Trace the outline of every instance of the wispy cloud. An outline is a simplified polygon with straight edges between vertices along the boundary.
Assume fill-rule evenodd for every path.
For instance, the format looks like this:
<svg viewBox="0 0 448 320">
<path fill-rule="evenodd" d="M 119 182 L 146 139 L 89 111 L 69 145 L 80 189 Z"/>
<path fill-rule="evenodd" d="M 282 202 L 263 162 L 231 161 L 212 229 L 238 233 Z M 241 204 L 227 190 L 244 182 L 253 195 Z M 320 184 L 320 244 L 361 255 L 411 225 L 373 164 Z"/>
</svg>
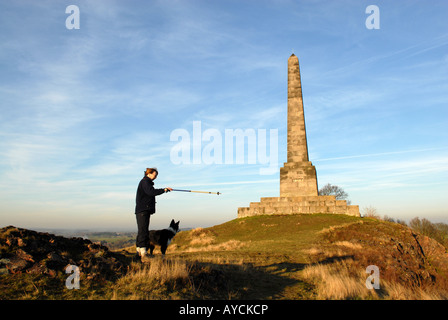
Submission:
<svg viewBox="0 0 448 320">
<path fill-rule="evenodd" d="M 386 188 L 392 189 L 397 188 L 401 189 L 410 188 L 426 188 L 430 186 L 437 189 L 440 184 L 448 185 L 445 178 L 448 173 L 448 156 L 441 154 L 433 154 L 423 157 L 419 154 L 412 155 L 412 152 L 405 152 L 401 153 L 386 153 L 369 156 L 364 159 L 357 158 L 341 158 L 335 159 L 330 163 L 316 161 L 315 164 L 319 174 L 319 179 L 329 183 L 346 186 L 350 190 L 367 190 L 373 191 Z M 399 155 L 408 155 L 404 158 Z"/>
<path fill-rule="evenodd" d="M 443 148 L 430 148 L 411 150 L 404 150 L 400 151 L 386 152 L 370 154 L 352 155 L 346 156 L 329 158 L 321 159 L 316 159 L 315 161 L 319 162 L 326 161 L 343 160 L 347 159 L 366 158 L 370 158 L 382 156 L 394 155 L 398 155 L 410 153 L 414 153 L 429 152 L 433 151 L 448 150 L 448 146 Z"/>
</svg>

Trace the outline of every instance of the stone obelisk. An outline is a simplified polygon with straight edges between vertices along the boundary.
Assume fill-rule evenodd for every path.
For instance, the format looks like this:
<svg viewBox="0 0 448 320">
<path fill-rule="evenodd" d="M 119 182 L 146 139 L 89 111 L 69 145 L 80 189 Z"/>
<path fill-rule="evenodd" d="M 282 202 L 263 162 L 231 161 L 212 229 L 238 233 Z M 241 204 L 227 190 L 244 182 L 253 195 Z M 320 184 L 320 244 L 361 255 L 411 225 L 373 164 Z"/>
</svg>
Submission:
<svg viewBox="0 0 448 320">
<path fill-rule="evenodd" d="M 287 162 L 280 170 L 280 197 L 297 196 L 318 196 L 317 177 L 315 168 L 309 161 L 305 121 L 299 63 L 298 57 L 292 54 L 288 60 L 288 95 L 287 106 L 288 110 L 287 117 Z"/>
<path fill-rule="evenodd" d="M 351 205 L 347 205 L 346 200 L 336 200 L 336 196 L 318 196 L 318 190 L 316 169 L 309 160 L 306 132 L 299 63 L 298 59 L 293 53 L 288 60 L 288 94 L 287 137 L 287 161 L 280 170 L 280 197 L 262 197 L 259 202 L 251 202 L 249 207 L 242 207 L 238 208 L 238 217 L 241 218 L 250 216 L 263 215 L 306 214 L 324 213 L 341 214 L 345 214 L 355 216 L 360 216 L 358 206 Z"/>
</svg>

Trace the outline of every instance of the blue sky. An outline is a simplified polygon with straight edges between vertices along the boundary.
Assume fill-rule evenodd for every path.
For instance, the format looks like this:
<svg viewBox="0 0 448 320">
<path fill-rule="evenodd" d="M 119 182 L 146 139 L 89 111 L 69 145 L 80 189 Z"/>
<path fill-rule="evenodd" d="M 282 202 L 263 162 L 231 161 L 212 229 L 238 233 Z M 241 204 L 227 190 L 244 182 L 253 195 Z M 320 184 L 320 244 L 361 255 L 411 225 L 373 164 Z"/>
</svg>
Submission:
<svg viewBox="0 0 448 320">
<path fill-rule="evenodd" d="M 184 227 L 210 226 L 236 218 L 238 208 L 265 197 L 279 196 L 279 173 L 260 175 L 261 163 L 226 163 L 174 164 L 169 154 L 177 142 L 169 139 L 177 128 L 193 134 L 193 122 L 201 122 L 201 132 L 211 129 L 224 135 L 226 129 L 253 129 L 260 136 L 257 129 L 278 130 L 278 169 L 286 160 L 286 114 L 287 60 L 293 51 L 299 57 L 301 72 L 310 159 L 316 167 L 319 186 L 331 183 L 342 187 L 361 209 L 371 205 L 382 215 L 408 220 L 417 216 L 448 223 L 446 198 L 448 184 L 448 2 L 439 0 L 349 1 L 196 1 L 0 1 L 0 226 L 13 225 L 29 228 L 86 228 L 135 229 L 134 205 L 136 187 L 146 167 L 157 166 L 160 173 L 155 186 L 223 192 L 220 196 L 173 192 L 159 197 L 151 227 L 166 227 L 173 217 Z M 373 4 L 380 9 L 380 29 L 366 29 L 366 7 Z M 66 8 L 69 4 L 79 6 L 80 29 L 66 29 Z"/>
</svg>

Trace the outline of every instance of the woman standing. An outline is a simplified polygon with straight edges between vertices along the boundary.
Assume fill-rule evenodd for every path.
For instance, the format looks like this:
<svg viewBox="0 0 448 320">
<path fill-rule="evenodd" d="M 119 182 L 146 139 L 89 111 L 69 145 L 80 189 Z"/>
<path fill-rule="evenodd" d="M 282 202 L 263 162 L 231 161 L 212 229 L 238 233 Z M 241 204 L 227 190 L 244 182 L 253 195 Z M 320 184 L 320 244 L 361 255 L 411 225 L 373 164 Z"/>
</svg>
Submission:
<svg viewBox="0 0 448 320">
<path fill-rule="evenodd" d="M 172 188 L 156 189 L 154 187 L 154 180 L 158 177 L 158 172 L 156 168 L 147 168 L 141 181 L 138 186 L 136 196 L 136 205 L 135 209 L 138 231 L 136 242 L 137 251 L 141 258 L 144 259 L 147 253 L 147 248 L 149 244 L 149 231 L 150 215 L 155 214 L 155 203 L 156 205 L 155 197 L 166 192 L 172 191 Z"/>
</svg>

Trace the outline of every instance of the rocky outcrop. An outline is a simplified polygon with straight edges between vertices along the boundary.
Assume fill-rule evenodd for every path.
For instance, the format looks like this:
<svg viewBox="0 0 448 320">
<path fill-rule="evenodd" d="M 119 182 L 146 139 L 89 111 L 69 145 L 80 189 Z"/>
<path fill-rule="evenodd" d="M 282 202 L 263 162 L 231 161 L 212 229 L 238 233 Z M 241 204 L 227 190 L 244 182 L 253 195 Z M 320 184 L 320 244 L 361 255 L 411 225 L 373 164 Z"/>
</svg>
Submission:
<svg viewBox="0 0 448 320">
<path fill-rule="evenodd" d="M 415 232 L 406 226 L 395 223 L 384 222 L 371 219 L 339 227 L 331 228 L 323 232 L 325 241 L 322 246 L 326 246 L 328 251 L 336 252 L 345 257 L 351 257 L 357 265 L 357 271 L 370 265 L 374 265 L 379 267 L 382 279 L 389 280 L 397 283 L 404 284 L 408 287 L 421 288 L 435 287 L 448 288 L 448 249 L 435 240 Z"/>
<path fill-rule="evenodd" d="M 124 267 L 117 254 L 110 252 L 107 247 L 93 243 L 89 240 L 81 238 L 67 238 L 60 236 L 9 226 L 0 229 L 0 274 L 15 274 L 20 273 L 39 274 L 43 274 L 54 277 L 61 273 L 65 275 L 65 270 L 70 264 L 79 267 L 81 278 L 93 280 L 100 279 L 110 279 L 115 277 L 123 271 Z"/>
</svg>

